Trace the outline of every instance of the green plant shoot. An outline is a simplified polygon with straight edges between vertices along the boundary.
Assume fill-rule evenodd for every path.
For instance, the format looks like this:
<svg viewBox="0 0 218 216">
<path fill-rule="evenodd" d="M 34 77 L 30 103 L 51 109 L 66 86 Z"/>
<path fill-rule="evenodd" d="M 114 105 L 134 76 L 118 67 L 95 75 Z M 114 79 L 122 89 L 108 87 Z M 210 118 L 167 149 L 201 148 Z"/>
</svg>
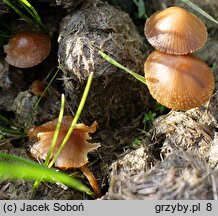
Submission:
<svg viewBox="0 0 218 216">
<path fill-rule="evenodd" d="M 64 112 L 65 98 L 64 94 L 63 93 L 61 96 L 61 104 L 58 120 L 54 134 L 51 144 L 46 157 L 44 164 L 45 166 L 49 166 L 48 165 L 51 158 L 51 156 L 55 147 L 57 140 L 60 129 L 63 116 Z M 39 180 L 36 180 L 33 187 L 34 189 L 38 188 L 39 185 L 41 180 L 37 179 Z"/>
<path fill-rule="evenodd" d="M 85 185 L 83 184 L 78 180 L 65 174 L 62 172 L 57 172 L 56 170 L 48 168 L 33 161 L 20 157 L 0 152 L 0 179 L 4 180 L 11 179 L 23 179 L 27 180 L 42 179 L 43 182 L 52 182 L 50 183 L 60 182 L 70 187 L 75 189 L 86 193 L 91 196 L 94 196 L 93 192 Z"/>
<path fill-rule="evenodd" d="M 119 68 L 123 70 L 134 77 L 141 82 L 145 84 L 146 84 L 145 78 L 142 76 L 136 73 L 125 67 L 109 56 L 103 52 L 101 51 L 99 51 L 99 54 L 106 60 L 110 63 Z"/>
<path fill-rule="evenodd" d="M 64 95 L 62 95 L 60 112 L 59 111 L 58 123 L 57 123 L 55 132 L 53 137 L 52 142 L 50 147 L 44 164 L 50 168 L 51 168 L 57 159 L 59 155 L 63 149 L 73 131 L 82 111 L 90 89 L 92 80 L 93 78 L 93 72 L 91 72 L 88 78 L 88 80 L 84 91 L 78 108 L 74 118 L 68 131 L 60 147 L 54 156 L 52 160 L 50 161 L 52 153 L 53 150 L 55 146 L 60 128 L 64 112 L 64 107 L 65 99 Z M 34 185 L 35 190 L 38 186 L 40 182 L 40 181 L 38 178 L 34 184 Z"/>
<path fill-rule="evenodd" d="M 25 14 L 14 5 L 11 1 L 12 0 L 3 0 L 3 2 L 7 4 L 9 6 L 24 20 L 28 23 L 34 26 L 38 27 L 49 35 L 49 31 L 48 30 L 43 23 L 39 15 L 33 6 L 26 0 L 18 0 L 18 1 L 22 6 L 28 13 L 33 18 L 31 18 Z"/>
<path fill-rule="evenodd" d="M 145 18 L 147 19 L 148 17 L 145 10 L 145 4 L 143 0 L 133 0 L 134 4 L 137 6 L 138 12 L 137 14 L 138 18 L 146 19 Z"/>
<path fill-rule="evenodd" d="M 49 162 L 49 161 L 51 158 L 52 153 L 56 144 L 58 136 L 60 130 L 61 124 L 63 117 L 64 112 L 65 98 L 64 94 L 62 94 L 61 99 L 61 106 L 59 114 L 58 120 L 55 131 L 52 141 L 51 145 L 47 154 L 47 157 L 46 157 L 44 165 L 47 166 L 48 166 Z"/>
<path fill-rule="evenodd" d="M 53 163 L 54 164 L 58 157 L 60 153 L 64 147 L 73 131 L 78 120 L 85 104 L 90 88 L 92 81 L 93 77 L 93 73 L 92 71 L 89 75 L 85 89 L 83 93 L 82 98 L 80 102 L 79 106 L 73 120 L 69 129 L 60 147 L 54 156 L 52 160 L 49 164 L 48 167 L 52 167 Z"/>
<path fill-rule="evenodd" d="M 179 0 L 186 4 L 191 8 L 195 10 L 202 15 L 213 22 L 217 24 L 218 24 L 218 21 L 216 20 L 210 15 L 198 6 L 189 0 Z"/>
<path fill-rule="evenodd" d="M 48 84 L 44 90 L 42 94 L 36 102 L 31 113 L 30 114 L 30 115 L 25 131 L 28 131 L 31 123 L 33 114 L 36 110 L 45 93 L 49 90 L 48 89 L 56 77 L 60 69 L 58 67 L 55 73 L 51 79 L 48 83 Z M 53 67 L 52 69 L 49 73 L 49 74 L 53 71 Z"/>
</svg>

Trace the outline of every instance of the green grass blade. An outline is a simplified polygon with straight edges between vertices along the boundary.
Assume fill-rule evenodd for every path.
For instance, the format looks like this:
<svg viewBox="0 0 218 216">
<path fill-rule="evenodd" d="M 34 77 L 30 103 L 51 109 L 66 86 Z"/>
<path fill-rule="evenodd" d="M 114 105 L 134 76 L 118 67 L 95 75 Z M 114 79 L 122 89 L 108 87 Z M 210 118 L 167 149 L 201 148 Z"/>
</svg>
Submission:
<svg viewBox="0 0 218 216">
<path fill-rule="evenodd" d="M 31 19 L 22 12 L 9 0 L 3 0 L 4 4 L 5 3 L 10 7 L 23 19 L 29 23 L 33 24 L 33 23 L 32 19 Z"/>
<path fill-rule="evenodd" d="M 142 76 L 136 73 L 125 67 L 112 58 L 108 56 L 108 55 L 101 51 L 99 51 L 99 54 L 106 60 L 110 63 L 119 68 L 125 71 L 129 74 L 131 75 L 141 82 L 145 84 L 146 84 L 145 78 Z"/>
<path fill-rule="evenodd" d="M 1 161 L 0 162 L 0 178 L 4 180 L 11 179 L 13 179 L 18 180 L 16 179 L 33 180 L 39 178 L 41 178 L 43 182 L 52 182 L 50 183 L 60 182 L 67 186 L 86 193 L 91 196 L 94 196 L 92 191 L 85 185 L 80 182 L 80 181 L 61 172 L 57 172 L 56 170 L 52 169 L 50 169 L 41 165 L 37 167 L 38 166 L 31 166 L 26 164 L 24 165 L 20 164 Z"/>
<path fill-rule="evenodd" d="M 70 187 L 84 192 L 91 196 L 94 196 L 94 194 L 87 186 L 83 184 L 78 180 L 72 177 L 70 177 L 66 174 L 62 172 L 58 172 L 55 170 L 39 164 L 38 163 L 31 160 L 29 160 L 25 158 L 0 152 L 0 179 L 24 179 L 28 180 L 41 179 L 45 182 L 56 182 L 58 181 Z"/>
<path fill-rule="evenodd" d="M 36 19 L 35 15 L 32 10 L 33 7 L 30 5 L 30 3 L 24 0 L 18 0 L 18 1 L 29 14 L 35 19 Z"/>
<path fill-rule="evenodd" d="M 63 117 L 64 111 L 65 97 L 63 93 L 61 99 L 61 104 L 58 120 L 54 134 L 51 145 L 47 154 L 47 155 L 44 165 L 47 166 L 48 166 L 49 162 L 50 158 L 51 160 L 51 155 L 54 149 L 58 136 L 60 130 L 61 124 Z"/>
<path fill-rule="evenodd" d="M 138 10 L 138 18 L 146 18 L 147 20 L 148 17 L 145 10 L 145 4 L 143 0 L 133 0 L 133 3 L 137 6 Z"/>
<path fill-rule="evenodd" d="M 45 160 L 44 165 L 47 166 L 48 166 L 49 162 L 51 158 L 52 153 L 54 149 L 58 136 L 60 129 L 63 116 L 64 112 L 65 97 L 63 93 L 61 99 L 61 104 L 58 120 L 55 131 L 50 147 Z M 34 189 L 38 188 L 39 185 L 41 180 L 37 179 L 39 180 L 36 180 L 33 187 Z"/>
<path fill-rule="evenodd" d="M 10 125 L 11 122 L 5 117 L 0 114 L 0 122 L 1 124 L 5 124 Z"/>
<path fill-rule="evenodd" d="M 0 124 L 7 125 L 11 127 L 17 128 L 20 126 L 15 122 L 10 120 L 0 114 Z"/>
<path fill-rule="evenodd" d="M 17 162 L 25 164 L 28 164 L 32 166 L 38 166 L 39 164 L 31 160 L 26 159 L 24 158 L 9 154 L 1 152 L 0 153 L 0 159 L 3 158 L 1 159 L 9 160 L 13 162 Z"/>
<path fill-rule="evenodd" d="M 56 77 L 60 69 L 58 67 L 57 69 L 51 80 L 49 82 L 42 94 L 37 102 L 34 107 L 35 110 L 41 100 L 44 96 L 44 95 L 47 91 L 50 86 Z"/>
<path fill-rule="evenodd" d="M 33 18 L 43 30 L 47 33 L 49 33 L 48 29 L 45 26 L 42 22 L 42 21 L 38 13 L 32 5 L 26 0 L 18 0 L 18 1 L 26 10 Z"/>
<path fill-rule="evenodd" d="M 53 81 L 56 77 L 60 69 L 58 68 L 55 73 L 51 80 L 49 82 L 42 94 L 35 105 L 34 106 L 33 110 L 35 110 L 37 107 L 39 103 L 44 96 L 44 94 L 45 94 L 52 83 Z"/>
<path fill-rule="evenodd" d="M 195 10 L 202 15 L 213 22 L 217 24 L 218 24 L 218 21 L 215 19 L 210 15 L 198 6 L 192 2 L 188 0 L 179 0 L 186 4 L 191 8 Z"/>
<path fill-rule="evenodd" d="M 35 104 L 31 113 L 29 117 L 29 119 L 27 125 L 25 129 L 25 131 L 28 131 L 31 123 L 33 114 L 36 110 L 45 93 L 49 90 L 48 89 L 56 77 L 60 69 L 58 67 L 57 69 L 51 80 L 49 82 L 42 94 L 39 98 Z M 53 68 L 52 69 L 53 71 Z"/>
<path fill-rule="evenodd" d="M 69 129 L 60 147 L 54 156 L 48 167 L 52 167 L 53 163 L 54 164 L 58 157 L 60 153 L 63 149 L 69 138 L 73 131 L 82 111 L 84 106 L 89 92 L 93 77 L 93 73 L 92 71 L 89 75 L 85 89 L 83 93 L 82 98 L 80 102 L 79 106 L 73 120 Z"/>
<path fill-rule="evenodd" d="M 32 5 L 26 0 L 18 0 L 18 1 L 23 8 L 28 12 L 33 19 L 32 19 L 17 8 L 11 1 L 12 0 L 3 0 L 3 2 L 7 4 L 10 7 L 24 20 L 34 26 L 37 26 L 39 29 L 39 27 L 49 35 L 49 31 L 48 30 L 43 23 L 39 15 Z"/>
<path fill-rule="evenodd" d="M 12 125 L 14 124 L 9 120 L 3 116 L 1 114 L 0 117 L 0 134 L 3 134 L 7 136 L 26 136 L 25 133 L 19 130 L 16 125 Z"/>
<path fill-rule="evenodd" d="M 143 0 L 139 0 L 138 5 L 138 12 L 139 18 L 148 18 L 147 14 L 146 16 L 145 8 L 145 4 Z"/>
<path fill-rule="evenodd" d="M 16 130 L 5 128 L 0 126 L 0 131 L 8 135 L 17 135 L 15 136 L 19 135 L 22 136 L 26 136 L 24 132 L 21 132 Z"/>
</svg>

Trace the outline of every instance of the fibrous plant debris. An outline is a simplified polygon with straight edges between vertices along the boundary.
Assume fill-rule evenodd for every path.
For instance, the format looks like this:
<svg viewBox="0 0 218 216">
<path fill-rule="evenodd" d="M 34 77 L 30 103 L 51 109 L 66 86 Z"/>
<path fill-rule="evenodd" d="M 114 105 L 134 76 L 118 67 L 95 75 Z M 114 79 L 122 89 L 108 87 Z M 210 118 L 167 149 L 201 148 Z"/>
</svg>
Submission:
<svg viewBox="0 0 218 216">
<path fill-rule="evenodd" d="M 131 119 L 137 116 L 143 109 L 143 104 L 147 103 L 148 96 L 146 87 L 139 83 L 129 76 L 104 60 L 98 53 L 99 49 L 108 53 L 121 63 L 126 66 L 133 69 L 137 72 L 142 73 L 143 69 L 143 63 L 147 52 L 142 39 L 139 35 L 130 17 L 124 12 L 106 3 L 98 1 L 93 1 L 87 4 L 79 10 L 68 15 L 64 18 L 60 26 L 59 43 L 58 55 L 60 66 L 63 71 L 63 77 L 66 95 L 68 96 L 68 101 L 73 110 L 75 110 L 86 80 L 90 72 L 94 72 L 92 87 L 86 105 L 88 108 L 84 110 L 81 116 L 84 122 L 88 122 L 97 120 L 101 128 L 106 127 L 112 127 L 126 123 Z"/>
<path fill-rule="evenodd" d="M 174 152 L 166 157 L 164 161 L 158 163 L 153 167 L 146 171 L 141 168 L 137 173 L 130 175 L 130 170 L 135 168 L 133 163 L 132 166 L 130 166 L 120 170 L 117 165 L 117 163 L 123 162 L 124 158 L 116 162 L 112 165 L 111 182 L 108 192 L 103 199 L 149 199 L 153 200 L 162 199 L 173 199 L 177 200 L 184 199 L 212 199 L 211 180 L 208 174 L 208 168 L 205 161 L 201 158 L 196 155 L 184 155 L 182 156 L 180 152 Z"/>
<path fill-rule="evenodd" d="M 161 116 L 154 121 L 152 129 L 145 135 L 146 139 L 151 139 L 143 146 L 147 146 L 145 151 L 147 156 L 139 160 L 140 151 L 136 150 L 127 154 L 113 163 L 110 178 L 110 184 L 109 191 L 103 199 L 215 199 L 217 196 L 217 183 L 218 175 L 217 168 L 218 160 L 217 156 L 218 154 L 217 135 L 215 131 L 217 127 L 217 101 L 218 99 L 217 94 L 214 94 L 210 101 L 204 106 L 184 112 L 180 112 L 172 111 L 166 115 Z M 151 161 L 151 156 L 153 157 L 152 166 L 147 166 Z M 129 156 L 134 154 L 134 158 Z"/>
</svg>

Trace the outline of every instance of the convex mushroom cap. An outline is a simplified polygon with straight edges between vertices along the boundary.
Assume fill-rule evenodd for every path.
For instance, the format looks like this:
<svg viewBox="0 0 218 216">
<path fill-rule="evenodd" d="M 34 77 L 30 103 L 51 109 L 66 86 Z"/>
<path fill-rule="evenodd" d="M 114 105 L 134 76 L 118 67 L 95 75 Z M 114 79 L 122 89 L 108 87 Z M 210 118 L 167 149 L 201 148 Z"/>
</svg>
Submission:
<svg viewBox="0 0 218 216">
<path fill-rule="evenodd" d="M 173 6 L 161 11 L 157 12 L 147 19 L 144 30 L 146 38 L 150 44 L 158 50 L 169 54 L 180 55 L 194 52 L 198 50 L 203 47 L 207 40 L 207 31 L 205 25 L 194 15 L 190 13 L 184 9 L 176 6 Z"/>
<path fill-rule="evenodd" d="M 92 138 L 89 135 L 89 133 L 95 133 L 97 126 L 97 122 L 94 122 L 90 127 L 85 125 L 81 123 L 76 125 L 70 137 L 67 142 L 62 151 L 59 155 L 55 163 L 55 166 L 61 168 L 65 169 L 72 168 L 79 168 L 86 164 L 88 161 L 87 153 L 91 151 L 96 149 L 101 145 L 97 143 L 91 143 L 87 141 Z M 45 159 L 51 144 L 52 139 L 54 135 L 57 122 L 57 119 L 46 123 L 40 126 L 30 130 L 28 134 L 30 138 L 36 138 L 37 140 L 31 148 L 31 152 L 32 156 L 38 159 Z M 59 148 L 69 129 L 72 122 L 73 118 L 72 116 L 64 116 L 61 125 L 56 144 L 54 149 L 53 154 L 55 154 Z"/>
<path fill-rule="evenodd" d="M 40 63 L 41 62 L 49 55 L 51 46 L 51 42 L 49 36 L 43 33 L 39 32 L 20 32 L 12 37 L 11 39 L 10 37 L 8 44 L 4 46 L 4 52 L 7 54 L 5 60 L 10 64 L 16 67 L 22 68 L 26 68 L 34 66 Z"/>
<path fill-rule="evenodd" d="M 164 53 L 157 51 L 153 51 L 148 57 L 144 64 L 144 68 L 146 83 L 149 89 L 152 96 L 161 104 L 169 108 L 176 110 L 187 110 L 196 107 L 200 106 L 209 100 L 213 92 L 214 88 L 214 78 L 212 73 L 209 67 L 201 60 L 191 55 L 172 55 Z"/>
</svg>

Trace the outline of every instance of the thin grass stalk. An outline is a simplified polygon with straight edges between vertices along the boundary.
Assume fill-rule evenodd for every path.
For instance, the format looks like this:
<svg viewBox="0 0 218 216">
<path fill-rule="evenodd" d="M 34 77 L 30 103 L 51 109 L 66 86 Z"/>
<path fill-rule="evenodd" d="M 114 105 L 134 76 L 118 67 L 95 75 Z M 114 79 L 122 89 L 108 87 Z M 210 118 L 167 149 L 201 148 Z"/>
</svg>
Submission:
<svg viewBox="0 0 218 216">
<path fill-rule="evenodd" d="M 62 172 L 57 172 L 56 170 L 48 168 L 33 161 L 24 158 L 9 154 L 0 152 L 0 158 L 4 160 L 0 160 L 0 178 L 3 179 L 20 179 L 31 180 L 36 179 L 39 177 L 45 182 L 49 182 L 53 183 L 56 182 L 60 182 L 70 187 L 86 193 L 89 195 L 94 197 L 94 195 L 92 191 L 85 185 L 78 180 Z"/>
<path fill-rule="evenodd" d="M 54 156 L 52 160 L 49 164 L 48 167 L 52 167 L 55 162 L 57 159 L 60 153 L 63 149 L 72 133 L 76 125 L 82 111 L 86 101 L 91 85 L 93 77 L 93 73 L 92 71 L 89 75 L 85 89 L 83 93 L 82 98 L 79 105 L 76 113 L 69 129 L 60 147 Z"/>
<path fill-rule="evenodd" d="M 59 132 L 61 127 L 61 123 L 63 118 L 64 111 L 65 101 L 65 97 L 63 93 L 61 96 L 61 104 L 58 120 L 54 134 L 51 145 L 47 154 L 44 165 L 47 166 L 48 166 L 49 162 L 50 159 L 56 144 Z"/>
<path fill-rule="evenodd" d="M 9 0 L 3 0 L 4 4 L 5 3 L 10 7 L 22 18 L 29 23 L 33 24 L 34 23 L 32 19 L 27 16 L 22 12 Z"/>
<path fill-rule="evenodd" d="M 9 154 L 1 152 L 0 153 L 0 158 L 1 158 L 12 161 L 12 162 L 16 162 L 26 164 L 33 166 L 38 166 L 36 167 L 40 166 L 39 164 L 31 160 L 30 160 L 24 158 Z"/>
<path fill-rule="evenodd" d="M 26 136 L 23 132 L 17 131 L 15 130 L 2 127 L 0 127 L 0 131 L 7 134 L 8 135 L 17 135 L 15 136 L 19 135 L 22 136 Z"/>
<path fill-rule="evenodd" d="M 51 80 L 50 80 L 48 84 L 39 98 L 35 104 L 29 118 L 25 131 L 28 131 L 29 129 L 29 127 L 31 123 L 33 114 L 37 108 L 41 100 L 45 94 L 52 83 L 53 81 L 56 77 L 60 69 L 58 67 L 57 69 Z"/>
<path fill-rule="evenodd" d="M 218 24 L 218 21 L 215 19 L 210 15 L 198 6 L 189 0 L 179 0 L 186 4 L 191 8 L 193 9 L 208 19 L 217 24 Z"/>
<path fill-rule="evenodd" d="M 123 70 L 134 77 L 138 80 L 144 84 L 146 84 L 145 78 L 142 76 L 134 72 L 128 68 L 125 67 L 109 56 L 103 52 L 99 50 L 99 52 L 98 53 L 107 61 L 117 67 Z"/>
<path fill-rule="evenodd" d="M 33 18 L 42 29 L 43 30 L 47 33 L 49 34 L 49 31 L 48 30 L 42 22 L 42 21 L 38 13 L 32 5 L 26 0 L 18 0 L 18 1 L 26 10 Z"/>
<path fill-rule="evenodd" d="M 52 153 L 55 147 L 57 140 L 60 129 L 63 116 L 64 112 L 65 98 L 64 94 L 62 94 L 61 97 L 61 103 L 59 115 L 58 120 L 54 134 L 52 141 L 44 163 L 45 166 L 48 166 L 49 162 L 51 158 Z M 36 189 L 38 188 L 40 183 L 42 179 L 37 179 L 34 183 L 33 188 Z"/>
</svg>

